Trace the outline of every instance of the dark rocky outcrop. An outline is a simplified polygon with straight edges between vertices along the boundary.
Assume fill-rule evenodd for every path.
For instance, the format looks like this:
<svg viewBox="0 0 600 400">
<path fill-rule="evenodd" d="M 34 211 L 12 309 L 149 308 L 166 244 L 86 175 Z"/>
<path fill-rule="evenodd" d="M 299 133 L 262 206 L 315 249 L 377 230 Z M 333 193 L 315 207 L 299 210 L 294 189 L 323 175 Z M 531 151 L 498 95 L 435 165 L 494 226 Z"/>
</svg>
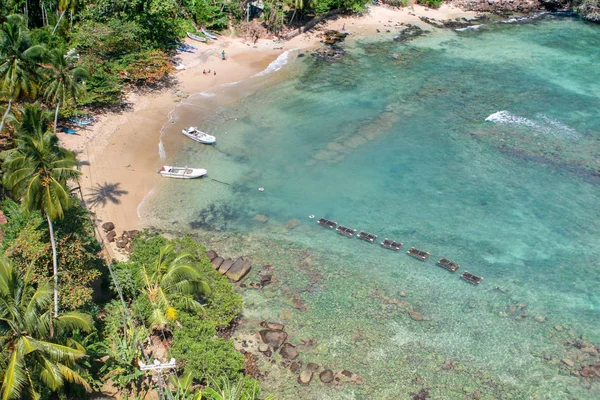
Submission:
<svg viewBox="0 0 600 400">
<path fill-rule="evenodd" d="M 115 229 L 115 226 L 113 222 L 106 222 L 102 224 L 102 229 L 106 232 L 107 232 L 111 231 Z"/>
<path fill-rule="evenodd" d="M 250 270 L 252 266 L 252 264 L 249 260 L 245 260 L 240 256 L 233 264 L 229 269 L 226 274 L 230 279 L 236 282 L 240 281 Z"/>
<path fill-rule="evenodd" d="M 453 4 L 464 10 L 477 11 L 484 12 L 505 13 L 509 12 L 528 13 L 539 10 L 543 10 L 544 8 L 540 0 L 454 0 Z"/>
<path fill-rule="evenodd" d="M 279 330 L 265 329 L 259 332 L 260 336 L 264 343 L 269 345 L 271 347 L 276 350 L 286 341 L 288 336 L 287 333 Z"/>
<path fill-rule="evenodd" d="M 208 252 L 207 250 L 207 258 L 211 261 L 219 255 L 213 250 L 209 250 Z"/>
<path fill-rule="evenodd" d="M 405 28 L 396 35 L 395 35 L 393 39 L 394 41 L 402 43 L 422 35 L 427 32 L 415 25 L 408 24 Z"/>
<path fill-rule="evenodd" d="M 215 269 L 218 269 L 223 262 L 224 260 L 223 258 L 218 256 L 212 260 L 211 259 L 211 263 Z"/>
<path fill-rule="evenodd" d="M 218 270 L 219 273 L 224 274 L 229 271 L 229 270 L 233 264 L 233 260 L 229 259 L 227 259 L 223 261 L 219 267 Z"/>
</svg>

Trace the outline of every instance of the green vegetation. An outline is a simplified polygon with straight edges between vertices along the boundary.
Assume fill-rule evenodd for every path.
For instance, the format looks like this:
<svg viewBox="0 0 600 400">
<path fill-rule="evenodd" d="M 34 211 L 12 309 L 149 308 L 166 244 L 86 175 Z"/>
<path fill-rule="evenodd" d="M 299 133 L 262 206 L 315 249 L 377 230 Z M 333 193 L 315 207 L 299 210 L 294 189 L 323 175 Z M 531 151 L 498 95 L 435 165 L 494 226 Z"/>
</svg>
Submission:
<svg viewBox="0 0 600 400">
<path fill-rule="evenodd" d="M 417 3 L 421 4 L 428 7 L 434 8 L 438 8 L 443 4 L 443 0 L 417 0 Z"/>
</svg>

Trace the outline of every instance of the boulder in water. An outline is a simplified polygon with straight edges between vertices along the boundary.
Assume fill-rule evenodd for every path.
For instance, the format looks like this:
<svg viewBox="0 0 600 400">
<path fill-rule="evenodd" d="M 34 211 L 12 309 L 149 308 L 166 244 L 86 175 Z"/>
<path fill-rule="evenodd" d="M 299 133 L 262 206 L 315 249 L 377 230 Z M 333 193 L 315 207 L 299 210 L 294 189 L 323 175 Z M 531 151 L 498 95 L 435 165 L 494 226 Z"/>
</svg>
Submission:
<svg viewBox="0 0 600 400">
<path fill-rule="evenodd" d="M 284 343 L 288 336 L 286 332 L 278 330 L 264 329 L 259 332 L 260 335 L 263 342 L 267 344 L 276 350 Z"/>
<path fill-rule="evenodd" d="M 224 274 L 230 269 L 233 264 L 233 260 L 229 259 L 225 259 L 219 267 L 218 270 L 219 273 Z"/>
<path fill-rule="evenodd" d="M 217 257 L 212 260 L 211 259 L 211 263 L 216 270 L 218 270 L 218 269 L 223 262 L 224 261 L 222 257 Z"/>
<path fill-rule="evenodd" d="M 229 269 L 226 274 L 229 278 L 236 282 L 240 281 L 250 270 L 252 266 L 252 264 L 249 260 L 245 260 L 240 256 L 233 264 Z"/>
<path fill-rule="evenodd" d="M 281 348 L 280 353 L 283 358 L 293 360 L 298 357 L 299 353 L 296 347 L 296 346 L 293 345 L 289 343 L 285 343 Z"/>
<path fill-rule="evenodd" d="M 313 372 L 309 370 L 303 370 L 300 374 L 298 378 L 298 383 L 302 384 L 303 385 L 308 385 L 311 381 L 313 376 Z"/>
<path fill-rule="evenodd" d="M 206 256 L 207 254 L 207 258 L 211 261 L 219 255 L 213 250 L 208 250 Z"/>
<path fill-rule="evenodd" d="M 334 379 L 334 374 L 332 370 L 326 369 L 320 373 L 319 377 L 322 383 L 331 383 Z"/>
</svg>

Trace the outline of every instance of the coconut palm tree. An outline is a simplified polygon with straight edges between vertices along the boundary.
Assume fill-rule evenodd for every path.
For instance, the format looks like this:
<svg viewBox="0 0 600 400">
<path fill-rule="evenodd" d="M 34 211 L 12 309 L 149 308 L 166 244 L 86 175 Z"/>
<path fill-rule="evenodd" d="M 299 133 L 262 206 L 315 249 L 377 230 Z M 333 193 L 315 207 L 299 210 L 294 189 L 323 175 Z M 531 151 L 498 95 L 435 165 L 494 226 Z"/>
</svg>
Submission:
<svg viewBox="0 0 600 400">
<path fill-rule="evenodd" d="M 82 80 L 87 76 L 87 72 L 82 68 L 75 65 L 77 57 L 73 52 L 66 52 L 64 47 L 59 47 L 50 52 L 49 57 L 51 65 L 46 71 L 47 80 L 43 83 L 44 91 L 44 96 L 46 100 L 56 105 L 54 121 L 54 133 L 56 136 L 58 118 L 60 106 L 68 99 L 72 100 L 76 103 L 77 97 L 85 92 Z"/>
<path fill-rule="evenodd" d="M 53 391 L 58 390 L 66 381 L 80 384 L 89 390 L 89 386 L 79 374 L 76 360 L 85 355 L 85 350 L 69 336 L 75 330 L 92 331 L 92 321 L 88 315 L 75 312 L 66 313 L 53 320 L 50 309 L 52 285 L 48 282 L 34 284 L 31 278 L 33 274 L 31 266 L 22 275 L 6 258 L 0 258 L 0 343 L 2 347 L 0 355 L 0 378 L 2 382 L 0 397 L 3 400 L 29 398 L 39 398 L 39 387 L 44 386 Z"/>
<path fill-rule="evenodd" d="M 70 10 L 72 14 L 75 9 L 77 4 L 77 0 L 58 0 L 58 10 L 60 14 L 58 21 L 53 30 L 51 34 L 52 37 L 60 24 L 66 12 Z"/>
<path fill-rule="evenodd" d="M 197 296 L 209 294 L 210 289 L 206 281 L 202 280 L 202 276 L 194 257 L 188 253 L 175 254 L 173 246 L 169 244 L 160 249 L 159 255 L 151 266 L 142 265 L 140 273 L 144 287 L 143 292 L 147 297 L 152 306 L 153 311 L 148 321 L 150 328 L 164 328 L 168 323 L 177 320 L 177 308 L 183 308 L 189 310 L 202 310 L 202 306 L 197 300 Z"/>
<path fill-rule="evenodd" d="M 28 105 L 23 109 L 21 123 L 17 130 L 16 147 L 3 153 L 5 170 L 4 185 L 16 196 L 20 199 L 22 209 L 26 213 L 38 210 L 47 217 L 53 253 L 54 295 L 54 314 L 58 317 L 58 275 L 56 246 L 52 221 L 64 217 L 64 211 L 71 206 L 71 198 L 66 183 L 70 180 L 77 179 L 80 172 L 74 168 L 78 165 L 74 154 L 58 145 L 58 138 L 48 130 L 50 114 L 37 104 Z"/>
<path fill-rule="evenodd" d="M 0 133 L 2 132 L 6 119 L 10 112 L 14 100 L 23 92 L 34 94 L 39 78 L 38 63 L 42 60 L 45 50 L 44 46 L 38 45 L 31 46 L 29 40 L 27 30 L 24 25 L 22 17 L 17 15 L 10 15 L 0 28 L 0 89 L 8 95 L 8 103 L 0 125 Z"/>
</svg>

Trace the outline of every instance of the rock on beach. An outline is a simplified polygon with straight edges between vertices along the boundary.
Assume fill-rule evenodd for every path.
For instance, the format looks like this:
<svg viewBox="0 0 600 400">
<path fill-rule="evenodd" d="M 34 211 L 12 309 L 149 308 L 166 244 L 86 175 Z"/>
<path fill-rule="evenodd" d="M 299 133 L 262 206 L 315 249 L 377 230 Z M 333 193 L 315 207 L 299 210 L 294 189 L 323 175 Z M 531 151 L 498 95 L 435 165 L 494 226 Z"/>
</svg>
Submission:
<svg viewBox="0 0 600 400">
<path fill-rule="evenodd" d="M 260 335 L 263 342 L 271 347 L 276 350 L 283 344 L 288 337 L 287 333 L 279 330 L 265 329 L 259 332 Z"/>
</svg>

